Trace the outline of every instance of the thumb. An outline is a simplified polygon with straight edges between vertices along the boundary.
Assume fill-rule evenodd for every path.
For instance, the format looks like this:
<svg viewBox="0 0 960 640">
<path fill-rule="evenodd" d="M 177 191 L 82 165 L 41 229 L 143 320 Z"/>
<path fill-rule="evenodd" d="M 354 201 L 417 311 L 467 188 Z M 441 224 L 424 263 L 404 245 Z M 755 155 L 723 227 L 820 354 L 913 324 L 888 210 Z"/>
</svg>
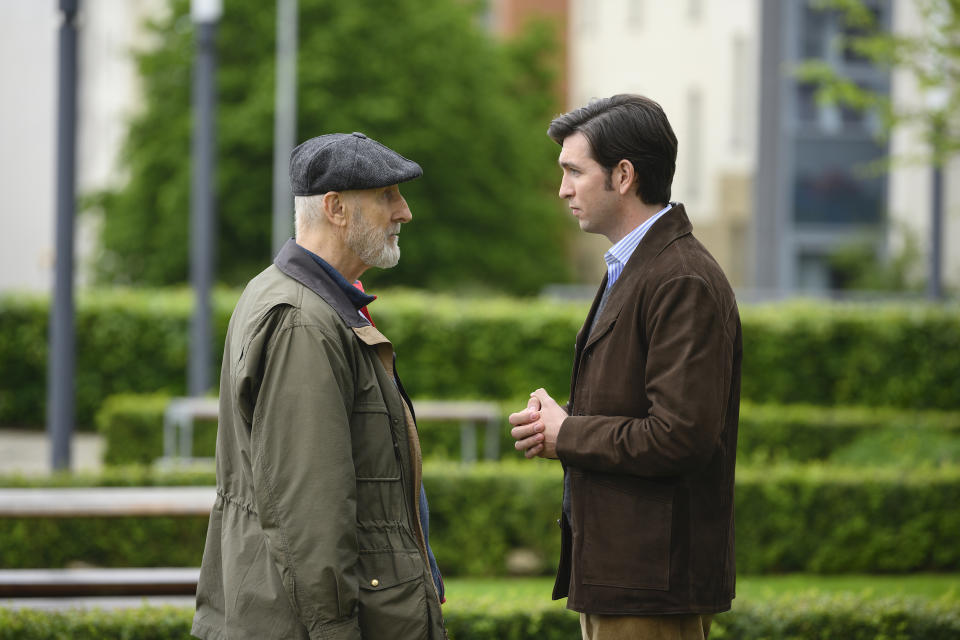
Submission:
<svg viewBox="0 0 960 640">
<path fill-rule="evenodd" d="M 536 411 L 541 409 L 541 400 L 534 395 L 532 393 L 529 400 L 528 399 L 527 409 Z"/>
<path fill-rule="evenodd" d="M 532 393 L 532 398 L 537 400 L 541 408 L 545 405 L 549 403 L 554 402 L 555 403 L 545 389 L 540 388 Z"/>
</svg>

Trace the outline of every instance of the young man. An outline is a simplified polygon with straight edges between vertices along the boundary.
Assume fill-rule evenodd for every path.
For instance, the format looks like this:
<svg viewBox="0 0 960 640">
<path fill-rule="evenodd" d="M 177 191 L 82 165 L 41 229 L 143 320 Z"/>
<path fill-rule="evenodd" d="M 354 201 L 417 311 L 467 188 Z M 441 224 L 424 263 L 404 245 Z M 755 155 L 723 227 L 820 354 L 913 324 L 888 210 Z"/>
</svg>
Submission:
<svg viewBox="0 0 960 640">
<path fill-rule="evenodd" d="M 351 640 L 384 638 L 438 640 L 446 637 L 440 611 L 444 588 L 428 543 L 427 506 L 421 483 L 420 449 L 411 405 L 395 373 L 393 346 L 371 323 L 365 307 L 375 299 L 354 285 L 368 267 L 391 268 L 399 261 L 398 233 L 412 215 L 397 185 L 421 176 L 420 166 L 360 133 L 324 135 L 304 142 L 292 152 L 290 170 L 296 209 L 296 237 L 287 242 L 271 265 L 248 284 L 230 320 L 223 360 L 217 451 L 217 497 L 210 521 L 199 582 L 192 634 L 200 638 Z"/>
<path fill-rule="evenodd" d="M 740 389 L 741 329 L 734 293 L 719 266 L 694 236 L 683 205 L 669 202 L 677 148 L 676 138 L 660 105 L 640 95 L 615 95 L 554 119 L 547 134 L 562 147 L 558 162 L 563 172 L 559 195 L 566 199 L 582 230 L 604 235 L 614 244 L 604 257 L 609 267 L 577 339 L 569 403 L 563 409 L 541 388 L 533 393 L 527 408 L 510 416 L 517 448 L 530 457 L 560 458 L 565 470 L 561 519 L 562 552 L 553 598 L 568 597 L 568 607 L 579 612 L 585 640 L 706 639 L 712 615 L 729 609 L 734 593 L 734 473 Z"/>
</svg>

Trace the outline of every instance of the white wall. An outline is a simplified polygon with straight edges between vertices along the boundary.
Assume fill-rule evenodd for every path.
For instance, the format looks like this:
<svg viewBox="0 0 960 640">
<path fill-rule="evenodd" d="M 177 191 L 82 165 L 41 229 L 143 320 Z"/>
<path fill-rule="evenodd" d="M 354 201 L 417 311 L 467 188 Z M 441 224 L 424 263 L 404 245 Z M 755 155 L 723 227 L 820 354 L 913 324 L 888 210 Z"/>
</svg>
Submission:
<svg viewBox="0 0 960 640">
<path fill-rule="evenodd" d="M 752 173 L 755 153 L 757 24 L 757 0 L 671 0 L 572 0 L 570 27 L 570 106 L 582 106 L 591 99 L 625 92 L 645 94 L 662 105 L 679 140 L 678 164 L 672 198 L 685 202 L 694 221 L 711 221 L 717 216 L 719 173 Z"/>
<path fill-rule="evenodd" d="M 54 150 L 56 143 L 56 80 L 58 15 L 56 2 L 1 0 L 0 6 L 3 16 L 0 26 L 0 170 L 0 290 L 15 288 L 43 289 L 52 286 L 53 228 L 55 200 L 55 181 Z"/>
<path fill-rule="evenodd" d="M 0 290 L 25 290 L 48 291 L 52 288 L 55 238 L 58 47 L 58 35 L 61 19 L 56 0 L 0 0 L 0 125 Z M 139 105 L 137 77 L 130 52 L 133 47 L 148 44 L 141 26 L 147 15 L 157 15 L 165 9 L 165 0 L 81 0 L 79 24 L 77 187 L 80 194 L 115 184 L 123 178 L 117 171 L 116 158 L 128 118 Z M 93 220 L 82 216 L 77 227 L 76 252 L 81 284 L 85 265 L 94 248 Z"/>
</svg>

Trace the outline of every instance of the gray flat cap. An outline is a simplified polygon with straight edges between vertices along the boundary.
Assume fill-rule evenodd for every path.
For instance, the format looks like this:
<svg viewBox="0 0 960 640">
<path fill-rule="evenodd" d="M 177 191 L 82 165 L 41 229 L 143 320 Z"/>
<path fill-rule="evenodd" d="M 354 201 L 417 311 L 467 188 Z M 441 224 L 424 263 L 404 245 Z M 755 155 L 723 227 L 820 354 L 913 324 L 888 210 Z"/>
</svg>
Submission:
<svg viewBox="0 0 960 640">
<path fill-rule="evenodd" d="M 418 164 L 404 157 L 382 144 L 358 132 L 350 134 L 335 133 L 312 138 L 298 145 L 291 153 L 290 166 L 290 177 L 293 195 L 300 196 L 321 194 L 326 192 L 384 187 L 412 180 L 422 175 L 422 169 Z"/>
</svg>

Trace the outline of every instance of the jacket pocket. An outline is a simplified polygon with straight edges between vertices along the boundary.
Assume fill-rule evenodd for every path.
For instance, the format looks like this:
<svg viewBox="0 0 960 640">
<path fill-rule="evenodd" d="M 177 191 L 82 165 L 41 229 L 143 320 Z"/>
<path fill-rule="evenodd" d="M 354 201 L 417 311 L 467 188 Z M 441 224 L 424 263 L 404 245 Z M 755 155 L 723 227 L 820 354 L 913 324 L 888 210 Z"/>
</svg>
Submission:
<svg viewBox="0 0 960 640">
<path fill-rule="evenodd" d="M 360 577 L 359 620 L 362 638 L 396 638 L 406 640 L 422 640 L 428 638 L 429 626 L 429 616 L 427 607 L 423 565 L 419 552 L 360 552 L 358 572 Z"/>
<path fill-rule="evenodd" d="M 640 589 L 669 590 L 669 583 L 673 496 L 673 487 L 659 485 L 626 476 L 615 476 L 600 479 L 582 475 L 580 508 L 582 515 L 582 553 L 580 559 L 584 584 Z"/>
<path fill-rule="evenodd" d="M 400 468 L 389 416 L 385 407 L 381 404 L 368 402 L 356 405 L 351 416 L 352 450 L 357 481 L 391 481 L 400 479 Z"/>
</svg>

